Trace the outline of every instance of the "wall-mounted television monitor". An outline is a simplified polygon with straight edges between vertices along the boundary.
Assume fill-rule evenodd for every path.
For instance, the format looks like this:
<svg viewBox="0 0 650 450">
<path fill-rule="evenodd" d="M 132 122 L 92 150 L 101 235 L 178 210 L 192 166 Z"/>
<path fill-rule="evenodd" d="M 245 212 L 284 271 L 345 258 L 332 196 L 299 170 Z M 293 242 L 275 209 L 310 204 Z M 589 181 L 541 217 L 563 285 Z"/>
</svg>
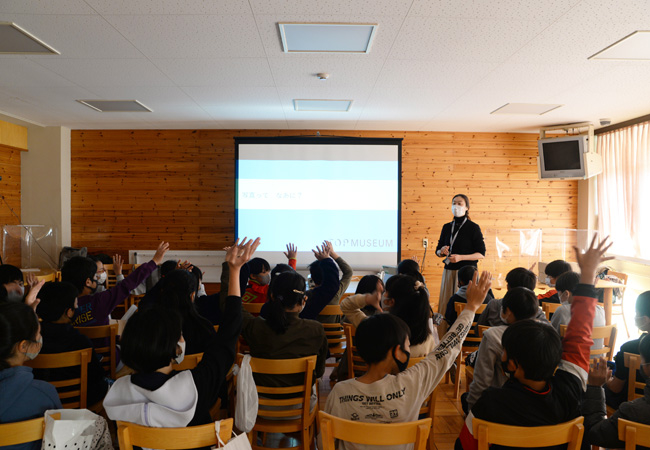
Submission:
<svg viewBox="0 0 650 450">
<path fill-rule="evenodd" d="M 599 155 L 589 151 L 588 136 L 582 135 L 556 138 L 540 139 L 538 143 L 539 156 L 538 157 L 538 167 L 540 179 L 585 179 L 595 175 L 602 171 L 602 163 Z"/>
</svg>

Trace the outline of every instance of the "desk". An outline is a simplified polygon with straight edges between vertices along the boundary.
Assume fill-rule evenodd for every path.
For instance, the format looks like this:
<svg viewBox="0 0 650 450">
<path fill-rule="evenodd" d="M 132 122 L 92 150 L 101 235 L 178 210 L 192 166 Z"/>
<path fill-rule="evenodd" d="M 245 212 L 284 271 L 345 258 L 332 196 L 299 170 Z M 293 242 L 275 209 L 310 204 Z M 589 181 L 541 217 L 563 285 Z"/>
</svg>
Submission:
<svg viewBox="0 0 650 450">
<path fill-rule="evenodd" d="M 604 301 L 603 305 L 605 312 L 606 326 L 611 324 L 613 297 L 613 290 L 616 288 L 626 287 L 623 284 L 604 280 L 598 279 L 594 287 L 598 289 L 603 289 L 604 293 Z"/>
</svg>

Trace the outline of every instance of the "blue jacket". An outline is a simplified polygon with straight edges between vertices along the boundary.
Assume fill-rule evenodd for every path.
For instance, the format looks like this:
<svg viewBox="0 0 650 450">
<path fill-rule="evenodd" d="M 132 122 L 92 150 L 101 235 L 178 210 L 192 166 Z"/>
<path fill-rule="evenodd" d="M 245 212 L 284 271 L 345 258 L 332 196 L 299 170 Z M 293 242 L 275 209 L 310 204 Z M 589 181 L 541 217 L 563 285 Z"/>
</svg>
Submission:
<svg viewBox="0 0 650 450">
<path fill-rule="evenodd" d="M 0 371 L 0 423 L 9 423 L 33 419 L 43 416 L 46 410 L 63 408 L 56 390 L 50 383 L 34 379 L 31 367 L 16 366 Z M 40 440 L 25 444 L 0 447 L 3 450 L 38 450 L 41 446 Z"/>
</svg>

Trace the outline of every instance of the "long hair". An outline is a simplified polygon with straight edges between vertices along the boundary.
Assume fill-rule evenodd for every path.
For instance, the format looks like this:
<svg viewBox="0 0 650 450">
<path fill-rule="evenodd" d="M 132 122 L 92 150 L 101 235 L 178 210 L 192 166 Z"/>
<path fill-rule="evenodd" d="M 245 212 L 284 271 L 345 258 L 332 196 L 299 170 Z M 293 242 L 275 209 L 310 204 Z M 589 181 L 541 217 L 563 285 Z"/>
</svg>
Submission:
<svg viewBox="0 0 650 450">
<path fill-rule="evenodd" d="M 37 317 L 33 310 L 28 306 L 22 303 L 12 302 L 0 304 L 0 370 L 8 369 L 11 365 L 6 361 L 12 357 L 15 345 L 24 340 L 31 341 L 35 341 L 39 326 Z"/>
<path fill-rule="evenodd" d="M 429 302 L 429 296 L 424 286 L 420 286 L 417 290 L 415 287 L 417 281 L 414 277 L 406 275 L 397 275 L 390 278 L 387 282 L 386 289 L 389 297 L 394 300 L 394 305 L 390 308 L 390 313 L 400 317 L 408 325 L 411 332 L 411 344 L 416 345 L 425 342 L 432 332 L 429 326 L 429 320 L 432 314 L 431 308 Z"/>
<path fill-rule="evenodd" d="M 278 334 L 285 333 L 289 325 L 289 319 L 286 311 L 293 309 L 305 299 L 306 282 L 303 276 L 295 272 L 285 272 L 274 278 L 269 289 L 270 307 L 266 322 L 273 331 Z"/>
</svg>

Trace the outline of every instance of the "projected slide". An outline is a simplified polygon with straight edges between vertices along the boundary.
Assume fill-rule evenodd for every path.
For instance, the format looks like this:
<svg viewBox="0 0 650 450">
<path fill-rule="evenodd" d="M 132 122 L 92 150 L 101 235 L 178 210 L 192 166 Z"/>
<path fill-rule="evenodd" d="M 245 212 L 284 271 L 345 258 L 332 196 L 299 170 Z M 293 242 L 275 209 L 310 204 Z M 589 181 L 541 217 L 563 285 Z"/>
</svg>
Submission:
<svg viewBox="0 0 650 450">
<path fill-rule="evenodd" d="M 310 251 L 324 239 L 331 241 L 337 252 L 356 268 L 381 269 L 381 265 L 393 265 L 397 262 L 399 246 L 399 144 L 321 144 L 324 138 L 315 138 L 319 143 L 312 144 L 238 143 L 236 208 L 237 212 L 237 237 L 261 236 L 263 241 L 257 252 L 273 263 L 282 262 L 285 245 L 291 241 L 299 247 L 299 266 L 309 264 L 314 258 Z"/>
</svg>

